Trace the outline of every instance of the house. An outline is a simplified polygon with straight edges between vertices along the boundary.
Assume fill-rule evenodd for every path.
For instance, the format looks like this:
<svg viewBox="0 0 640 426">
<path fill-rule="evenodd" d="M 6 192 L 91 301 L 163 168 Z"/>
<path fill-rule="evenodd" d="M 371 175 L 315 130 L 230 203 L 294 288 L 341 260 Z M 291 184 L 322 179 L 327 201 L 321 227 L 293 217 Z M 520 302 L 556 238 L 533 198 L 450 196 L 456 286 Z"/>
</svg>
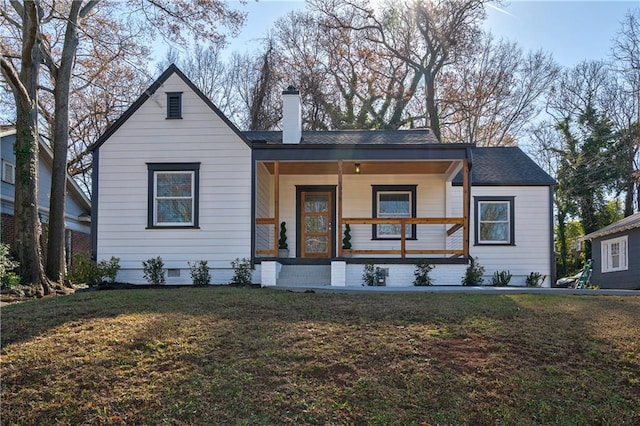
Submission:
<svg viewBox="0 0 640 426">
<path fill-rule="evenodd" d="M 364 264 L 373 263 L 384 270 L 387 286 L 413 285 L 415 263 L 423 259 L 436 266 L 430 273 L 436 285 L 459 285 L 471 258 L 477 257 L 489 277 L 497 270 L 510 270 L 513 284 L 524 285 L 527 274 L 537 272 L 547 276 L 546 285 L 553 281 L 552 193 L 554 181 L 518 148 L 479 148 L 467 143 L 441 144 L 429 130 L 333 131 L 302 131 L 300 94 L 292 86 L 283 92 L 283 131 L 241 132 L 172 64 L 97 141 L 93 148 L 93 246 L 97 261 L 114 255 L 121 259 L 118 281 L 144 284 L 142 262 L 160 255 L 167 269 L 167 284 L 190 284 L 189 262 L 208 260 L 214 283 L 228 283 L 234 273 L 229 263 L 237 258 L 249 258 L 255 266 L 254 281 L 263 285 L 306 284 L 339 286 L 360 285 Z M 280 224 L 285 223 L 288 255 L 279 255 Z M 342 246 L 348 224 L 351 246 Z"/>
<path fill-rule="evenodd" d="M 91 249 L 90 226 L 90 214 L 91 210 L 90 201 L 75 181 L 67 175 L 67 197 L 65 203 L 65 246 L 67 266 L 69 265 L 73 255 L 82 252 L 89 253 Z M 0 203 L 2 229 L 1 234 L 2 242 L 13 246 L 14 240 L 14 207 L 15 185 L 15 155 L 13 149 L 16 137 L 15 127 L 3 126 L 0 130 L 1 158 L 2 177 Z M 53 153 L 41 137 L 39 142 L 38 189 L 38 206 L 42 224 L 48 222 L 49 208 L 49 200 L 51 188 Z"/>
<path fill-rule="evenodd" d="M 591 282 L 601 288 L 630 289 L 640 289 L 640 211 L 592 233 L 585 235 L 582 239 L 591 241 L 592 247 L 592 271 Z"/>
</svg>

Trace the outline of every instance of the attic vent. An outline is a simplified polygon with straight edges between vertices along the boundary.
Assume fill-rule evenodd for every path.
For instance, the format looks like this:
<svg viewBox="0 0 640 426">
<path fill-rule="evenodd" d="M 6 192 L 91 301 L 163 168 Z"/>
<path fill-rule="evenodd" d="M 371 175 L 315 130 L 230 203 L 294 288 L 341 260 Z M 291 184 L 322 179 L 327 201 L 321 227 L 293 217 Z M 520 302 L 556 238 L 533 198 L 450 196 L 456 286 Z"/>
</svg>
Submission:
<svg viewBox="0 0 640 426">
<path fill-rule="evenodd" d="M 15 184 L 15 165 L 6 161 L 2 161 L 2 181 L 12 184 Z"/>
<path fill-rule="evenodd" d="M 182 119 L 182 107 L 181 109 L 182 101 L 181 103 L 182 92 L 168 92 L 167 95 L 167 119 Z"/>
<path fill-rule="evenodd" d="M 167 272 L 167 276 L 170 277 L 180 277 L 180 269 L 168 269 Z"/>
</svg>

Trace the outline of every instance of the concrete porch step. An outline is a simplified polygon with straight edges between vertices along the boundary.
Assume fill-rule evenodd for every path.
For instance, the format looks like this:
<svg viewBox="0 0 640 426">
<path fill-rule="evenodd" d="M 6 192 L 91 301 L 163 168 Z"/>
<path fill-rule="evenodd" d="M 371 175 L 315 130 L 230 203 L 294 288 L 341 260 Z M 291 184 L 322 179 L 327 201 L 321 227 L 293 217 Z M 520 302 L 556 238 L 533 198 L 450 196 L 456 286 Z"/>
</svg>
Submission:
<svg viewBox="0 0 640 426">
<path fill-rule="evenodd" d="M 331 282 L 331 265 L 282 265 L 279 275 L 277 279 L 276 285 L 289 286 L 316 286 L 321 285 L 326 286 L 330 286 Z"/>
</svg>

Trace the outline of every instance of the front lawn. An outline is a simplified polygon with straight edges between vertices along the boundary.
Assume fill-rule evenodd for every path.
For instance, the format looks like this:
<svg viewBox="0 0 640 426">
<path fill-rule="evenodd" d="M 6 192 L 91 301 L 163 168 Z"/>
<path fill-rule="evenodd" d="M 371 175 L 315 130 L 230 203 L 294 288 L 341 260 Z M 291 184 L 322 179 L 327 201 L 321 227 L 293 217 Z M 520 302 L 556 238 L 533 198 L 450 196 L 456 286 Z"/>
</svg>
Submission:
<svg viewBox="0 0 640 426">
<path fill-rule="evenodd" d="M 1 307 L 1 424 L 214 424 L 227 425 L 374 424 L 384 425 L 489 424 L 640 424 L 640 297 L 448 294 L 313 294 L 242 288 L 172 288 L 89 292 Z"/>
</svg>

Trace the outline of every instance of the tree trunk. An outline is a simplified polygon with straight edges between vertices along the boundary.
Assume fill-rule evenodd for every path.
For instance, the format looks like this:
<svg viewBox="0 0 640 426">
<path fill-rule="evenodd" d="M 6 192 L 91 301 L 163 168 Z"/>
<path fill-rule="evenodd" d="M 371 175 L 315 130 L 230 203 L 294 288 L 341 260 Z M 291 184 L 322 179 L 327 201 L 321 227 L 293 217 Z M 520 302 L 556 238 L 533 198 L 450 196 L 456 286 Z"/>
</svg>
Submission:
<svg viewBox="0 0 640 426">
<path fill-rule="evenodd" d="M 433 76 L 429 70 L 425 70 L 424 76 L 425 82 L 425 97 L 428 123 L 430 128 L 438 140 L 441 141 L 441 134 L 439 117 L 435 101 L 435 84 Z"/>
<path fill-rule="evenodd" d="M 49 229 L 46 262 L 46 273 L 49 278 L 55 281 L 62 282 L 65 274 L 65 204 L 69 123 L 69 95 L 71 75 L 78 43 L 77 27 L 78 23 L 78 15 L 82 4 L 79 0 L 72 3 L 67 24 L 61 60 L 58 68 L 51 64 L 50 69 L 54 82 L 54 97 L 55 107 L 53 137 L 53 154 L 52 181 L 50 199 Z"/>
<path fill-rule="evenodd" d="M 25 2 L 23 9 L 23 39 L 21 67 L 19 76 L 15 76 L 15 70 L 4 59 L 2 65 L 3 71 L 12 89 L 17 107 L 16 140 L 14 147 L 16 158 L 16 173 L 14 219 L 14 249 L 19 265 L 19 272 L 22 278 L 33 285 L 37 296 L 41 297 L 52 292 L 51 286 L 44 273 L 40 241 L 41 235 L 41 227 L 38 215 L 38 167 L 39 139 L 37 121 L 37 88 L 39 77 L 40 56 L 37 42 L 38 24 L 38 11 L 35 2 Z"/>
</svg>

